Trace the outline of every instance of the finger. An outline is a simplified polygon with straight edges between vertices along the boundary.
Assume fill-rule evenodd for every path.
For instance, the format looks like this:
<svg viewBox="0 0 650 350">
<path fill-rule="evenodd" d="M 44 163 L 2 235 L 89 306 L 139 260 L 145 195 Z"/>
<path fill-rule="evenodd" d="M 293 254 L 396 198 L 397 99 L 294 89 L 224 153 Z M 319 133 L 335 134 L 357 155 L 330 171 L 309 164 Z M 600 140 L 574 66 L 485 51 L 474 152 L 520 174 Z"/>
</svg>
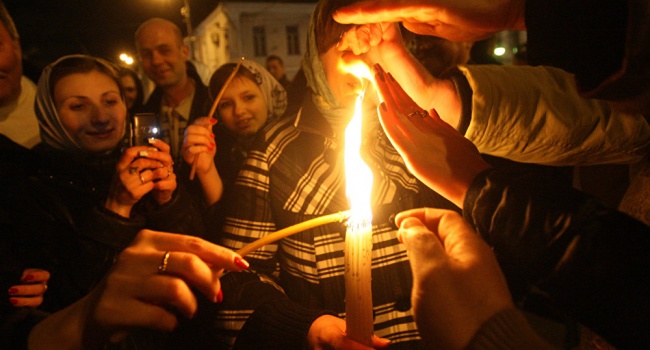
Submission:
<svg viewBox="0 0 650 350">
<path fill-rule="evenodd" d="M 231 250 L 209 242 L 198 237 L 147 230 L 142 230 L 136 237 L 134 243 L 149 242 L 159 251 L 180 251 L 194 254 L 213 267 L 219 269 L 221 268 L 229 270 L 240 271 L 247 267 L 248 263 L 238 254 Z"/>
<path fill-rule="evenodd" d="M 417 6 L 405 6 L 407 5 L 396 6 L 395 0 L 379 0 L 377 1 L 363 1 L 350 5 L 342 7 L 335 11 L 333 15 L 334 20 L 343 24 L 356 24 L 386 22 L 397 22 L 401 21 L 405 18 L 414 17 L 422 9 Z"/>
<path fill-rule="evenodd" d="M 386 338 L 381 338 L 376 335 L 372 335 L 372 340 L 373 348 L 378 349 L 382 349 L 387 348 L 391 345 L 391 340 Z"/>
<path fill-rule="evenodd" d="M 160 180 L 157 182 L 164 181 L 176 181 L 176 176 L 174 172 L 172 167 L 162 167 L 164 168 L 160 168 L 153 170 L 153 180 Z"/>
<path fill-rule="evenodd" d="M 168 257 L 166 267 L 164 274 L 176 276 L 181 278 L 190 285 L 195 287 L 214 302 L 218 301 L 218 295 L 221 288 L 219 278 L 221 274 L 219 270 L 214 269 L 194 254 L 176 251 L 170 251 Z"/>
<path fill-rule="evenodd" d="M 175 314 L 161 305 L 156 305 L 143 301 L 145 298 L 123 298 L 120 302 L 118 310 L 112 305 L 110 300 L 101 299 L 98 307 L 94 317 L 102 324 L 122 328 L 148 328 L 168 332 L 174 330 L 178 325 L 178 321 Z M 149 290 L 153 290 L 157 288 L 146 288 Z"/>
<path fill-rule="evenodd" d="M 149 288 L 144 296 L 144 300 L 154 304 L 165 305 L 171 306 L 186 318 L 192 318 L 196 312 L 198 305 L 197 300 L 186 281 L 182 279 L 171 276 L 167 274 L 155 274 L 150 277 L 155 288 Z"/>
<path fill-rule="evenodd" d="M 9 299 L 11 304 L 15 307 L 37 307 L 41 305 L 43 301 L 43 299 L 42 295 L 38 295 L 40 296 L 26 297 L 13 297 Z"/>
<path fill-rule="evenodd" d="M 171 147 L 165 142 L 159 139 L 154 139 L 154 142 L 150 144 L 162 152 L 170 153 Z"/>
<path fill-rule="evenodd" d="M 416 266 L 421 261 L 429 260 L 437 258 L 443 258 L 445 254 L 444 248 L 436 235 L 416 217 L 406 217 L 401 222 L 398 232 L 398 237 L 405 246 L 408 252 L 410 258 Z"/>
<path fill-rule="evenodd" d="M 47 271 L 42 269 L 28 268 L 23 271 L 23 273 L 21 277 L 21 281 L 33 283 L 34 282 L 47 282 L 50 278 L 50 273 Z"/>
<path fill-rule="evenodd" d="M 16 285 L 9 288 L 9 295 L 17 297 L 27 297 L 40 296 L 44 294 L 47 290 L 47 285 L 44 283 L 37 283 L 33 284 L 26 284 Z"/>
</svg>

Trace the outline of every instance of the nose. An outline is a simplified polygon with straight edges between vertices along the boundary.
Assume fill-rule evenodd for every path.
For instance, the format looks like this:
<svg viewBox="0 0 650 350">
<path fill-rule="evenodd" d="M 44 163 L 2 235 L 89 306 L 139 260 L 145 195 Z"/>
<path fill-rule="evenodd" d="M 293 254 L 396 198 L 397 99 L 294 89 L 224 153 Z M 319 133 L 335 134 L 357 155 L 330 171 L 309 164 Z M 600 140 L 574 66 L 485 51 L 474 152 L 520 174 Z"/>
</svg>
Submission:
<svg viewBox="0 0 650 350">
<path fill-rule="evenodd" d="M 244 103 L 239 103 L 235 101 L 234 103 L 233 101 L 234 107 L 234 111 L 235 115 L 241 115 L 243 112 L 244 114 L 245 108 L 243 107 L 245 107 Z"/>
<path fill-rule="evenodd" d="M 101 106 L 96 106 L 93 110 L 92 112 L 91 121 L 93 125 L 98 126 L 108 124 L 111 118 L 111 112 L 109 108 Z"/>
<path fill-rule="evenodd" d="M 163 63 L 163 56 L 156 50 L 154 50 L 151 55 L 151 61 L 153 65 L 158 65 Z"/>
</svg>

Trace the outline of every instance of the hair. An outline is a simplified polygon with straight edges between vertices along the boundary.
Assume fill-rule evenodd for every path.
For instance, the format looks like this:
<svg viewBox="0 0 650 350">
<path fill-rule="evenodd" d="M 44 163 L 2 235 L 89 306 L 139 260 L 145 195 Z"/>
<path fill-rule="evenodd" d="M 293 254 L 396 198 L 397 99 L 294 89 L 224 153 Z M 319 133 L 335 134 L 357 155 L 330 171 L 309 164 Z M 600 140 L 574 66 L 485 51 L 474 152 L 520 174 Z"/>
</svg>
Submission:
<svg viewBox="0 0 650 350">
<path fill-rule="evenodd" d="M 5 6 L 2 0 L 0 0 L 0 23 L 2 23 L 10 35 L 13 41 L 19 42 L 19 34 L 13 20 Z"/>
<path fill-rule="evenodd" d="M 125 76 L 130 76 L 134 80 L 137 92 L 137 97 L 131 109 L 131 111 L 140 109 L 143 105 L 144 95 L 144 91 L 142 83 L 139 76 L 131 69 L 124 67 L 120 67 L 118 73 L 118 77 L 121 78 Z"/>
<path fill-rule="evenodd" d="M 314 26 L 317 49 L 319 54 L 323 54 L 338 43 L 343 33 L 353 26 L 352 24 L 340 24 L 333 19 L 333 13 L 338 9 L 342 7 L 355 2 L 355 0 L 320 0 L 316 6 L 313 17 L 315 21 L 315 26 Z"/>
<path fill-rule="evenodd" d="M 210 98 L 213 102 L 217 95 L 226 82 L 228 78 L 233 71 L 237 67 L 237 63 L 226 63 L 219 67 L 213 74 L 210 80 L 208 85 Z M 247 68 L 241 64 L 234 77 L 247 78 L 259 86 L 261 83 L 258 79 L 258 77 Z"/>
<path fill-rule="evenodd" d="M 268 55 L 266 59 L 266 63 L 268 64 L 268 62 L 276 60 L 279 61 L 282 66 L 284 66 L 284 63 L 282 59 L 278 55 L 270 54 L 272 55 Z"/>
<path fill-rule="evenodd" d="M 160 18 L 150 18 L 144 22 L 139 26 L 135 32 L 134 37 L 137 47 L 138 43 L 138 38 L 140 34 L 143 29 L 151 24 L 161 24 L 169 26 L 172 30 L 175 36 L 177 43 L 180 46 L 184 45 L 183 36 L 180 28 L 173 22 L 166 19 Z"/>
<path fill-rule="evenodd" d="M 63 78 L 72 74 L 81 74 L 88 73 L 92 71 L 97 71 L 111 78 L 117 84 L 122 100 L 124 94 L 122 85 L 119 78 L 118 69 L 111 63 L 102 59 L 89 56 L 71 56 L 60 61 L 53 66 L 49 77 L 50 95 L 54 97 L 54 90 L 57 83 Z"/>
</svg>

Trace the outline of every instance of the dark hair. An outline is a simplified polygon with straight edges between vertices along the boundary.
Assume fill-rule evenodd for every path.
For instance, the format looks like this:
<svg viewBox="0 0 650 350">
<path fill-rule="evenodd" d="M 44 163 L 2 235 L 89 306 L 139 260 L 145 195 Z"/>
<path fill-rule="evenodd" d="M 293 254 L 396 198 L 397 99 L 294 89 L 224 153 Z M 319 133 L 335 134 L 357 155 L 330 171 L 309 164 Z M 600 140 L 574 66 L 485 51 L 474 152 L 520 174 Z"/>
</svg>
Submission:
<svg viewBox="0 0 650 350">
<path fill-rule="evenodd" d="M 19 34 L 17 30 L 14 22 L 7 9 L 2 1 L 0 1 L 0 23 L 2 23 L 10 35 L 13 41 L 18 42 L 19 40 Z"/>
<path fill-rule="evenodd" d="M 313 16 L 315 35 L 318 53 L 322 54 L 338 43 L 342 34 L 354 25 L 351 24 L 341 24 L 333 20 L 333 13 L 338 9 L 342 7 L 355 2 L 357 0 L 322 0 L 317 3 Z"/>
<path fill-rule="evenodd" d="M 282 66 L 284 66 L 284 62 L 283 61 L 279 56 L 273 54 L 266 56 L 266 62 L 268 65 L 268 62 L 276 60 L 279 61 Z"/>
<path fill-rule="evenodd" d="M 112 79 L 117 84 L 122 100 L 124 100 L 123 95 L 124 95 L 123 88 L 120 82 L 117 68 L 109 62 L 102 59 L 89 56 L 76 55 L 61 60 L 53 66 L 49 77 L 50 91 L 51 96 L 54 96 L 54 88 L 59 81 L 66 76 L 73 74 L 79 74 L 88 73 L 92 71 L 97 71 L 106 75 Z"/>
<path fill-rule="evenodd" d="M 213 74 L 209 82 L 209 91 L 210 99 L 213 101 L 237 65 L 236 63 L 226 63 L 219 67 Z M 249 79 L 258 85 L 261 85 L 260 77 L 254 74 L 248 69 L 245 66 L 241 65 L 234 77 L 244 77 Z"/>
<path fill-rule="evenodd" d="M 130 76 L 134 81 L 136 86 L 137 94 L 136 100 L 135 100 L 133 105 L 130 110 L 133 111 L 138 111 L 142 108 L 143 104 L 144 96 L 144 91 L 142 83 L 139 76 L 134 71 L 130 69 L 125 67 L 120 67 L 117 75 L 121 78 L 125 76 Z M 121 85 L 121 80 L 120 83 L 121 89 L 124 89 Z"/>
</svg>

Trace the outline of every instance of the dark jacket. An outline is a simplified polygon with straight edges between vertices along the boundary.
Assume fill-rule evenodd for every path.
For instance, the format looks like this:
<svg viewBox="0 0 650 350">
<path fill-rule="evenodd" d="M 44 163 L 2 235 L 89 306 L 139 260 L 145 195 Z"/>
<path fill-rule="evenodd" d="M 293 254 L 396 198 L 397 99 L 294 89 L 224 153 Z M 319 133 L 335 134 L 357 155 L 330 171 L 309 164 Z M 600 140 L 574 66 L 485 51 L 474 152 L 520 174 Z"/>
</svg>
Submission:
<svg viewBox="0 0 650 350">
<path fill-rule="evenodd" d="M 518 167 L 487 170 L 476 178 L 467 193 L 464 205 L 464 217 L 493 248 L 516 301 L 525 302 L 535 295 L 544 295 L 552 307 L 566 316 L 584 324 L 618 348 L 650 349 L 650 336 L 647 331 L 650 324 L 650 235 L 650 228 L 638 220 L 605 206 L 596 199 L 571 188 L 558 186 L 554 180 Z"/>
</svg>

